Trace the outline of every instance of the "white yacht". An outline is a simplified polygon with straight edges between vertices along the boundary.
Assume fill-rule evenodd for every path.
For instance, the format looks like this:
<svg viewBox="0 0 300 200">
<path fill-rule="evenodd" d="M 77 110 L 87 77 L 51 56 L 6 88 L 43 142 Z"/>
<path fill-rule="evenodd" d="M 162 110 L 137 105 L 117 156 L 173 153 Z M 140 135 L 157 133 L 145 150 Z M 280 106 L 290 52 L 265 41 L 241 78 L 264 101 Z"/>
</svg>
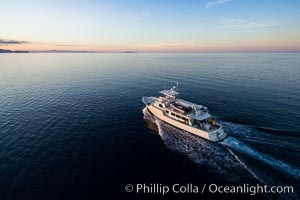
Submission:
<svg viewBox="0 0 300 200">
<path fill-rule="evenodd" d="M 180 94 L 177 90 L 178 84 L 171 89 L 165 90 L 159 92 L 165 96 L 155 97 L 143 97 L 142 100 L 145 105 L 146 105 L 148 112 L 163 121 L 178 128 L 211 141 L 218 141 L 224 139 L 227 135 L 224 131 L 224 127 L 220 124 L 213 120 L 206 106 L 198 105 L 178 98 L 176 97 Z"/>
</svg>

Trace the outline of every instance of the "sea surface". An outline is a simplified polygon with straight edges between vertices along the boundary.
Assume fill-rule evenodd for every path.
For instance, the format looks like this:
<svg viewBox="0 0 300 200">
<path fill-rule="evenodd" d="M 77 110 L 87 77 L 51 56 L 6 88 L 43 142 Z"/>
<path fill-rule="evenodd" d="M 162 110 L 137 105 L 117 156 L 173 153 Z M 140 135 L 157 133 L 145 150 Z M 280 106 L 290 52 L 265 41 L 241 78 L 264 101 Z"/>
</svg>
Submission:
<svg viewBox="0 0 300 200">
<path fill-rule="evenodd" d="M 300 54 L 277 53 L 271 54 L 258 53 L 223 54 L 175 54 L 135 53 L 105 54 L 33 54 L 0 54 L 0 200 L 29 199 L 126 199 L 159 198 L 161 194 L 141 194 L 127 193 L 124 189 L 125 185 L 138 183 L 171 185 L 177 183 L 184 185 L 191 183 L 195 185 L 209 184 L 228 185 L 290 185 L 294 187 L 294 194 L 259 194 L 256 198 L 269 199 L 300 199 Z M 156 119 L 147 113 L 141 100 L 142 96 L 159 96 L 159 91 L 174 85 L 179 81 L 179 91 L 182 99 L 207 106 L 214 118 L 225 126 L 229 136 L 221 142 L 213 143 L 179 130 Z M 177 194 L 174 198 L 202 198 L 208 196 L 215 198 L 230 199 L 237 196 L 222 194 L 211 194 L 207 191 L 203 194 Z"/>
</svg>

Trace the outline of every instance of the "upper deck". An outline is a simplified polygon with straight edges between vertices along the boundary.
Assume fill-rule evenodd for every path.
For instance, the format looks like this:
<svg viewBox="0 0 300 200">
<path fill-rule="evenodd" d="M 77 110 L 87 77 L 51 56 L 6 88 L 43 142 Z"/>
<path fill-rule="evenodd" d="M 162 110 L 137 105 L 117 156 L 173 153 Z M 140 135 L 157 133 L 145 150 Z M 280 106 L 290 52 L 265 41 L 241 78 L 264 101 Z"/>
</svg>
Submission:
<svg viewBox="0 0 300 200">
<path fill-rule="evenodd" d="M 159 103 L 162 103 L 165 107 L 165 109 L 189 118 L 202 121 L 203 120 L 210 118 L 211 116 L 208 112 L 207 108 L 201 105 L 194 104 L 190 102 L 181 99 L 177 99 L 169 98 L 168 96 L 166 97 L 160 97 L 156 100 L 159 102 L 158 105 L 159 107 Z"/>
<path fill-rule="evenodd" d="M 210 118 L 211 116 L 208 112 L 207 108 L 201 105 L 198 105 L 188 101 L 180 99 L 177 99 L 177 95 L 181 94 L 177 91 L 178 87 L 178 83 L 177 86 L 175 86 L 168 90 L 163 90 L 159 92 L 164 95 L 164 97 L 160 97 L 156 100 L 159 102 L 158 106 L 162 108 L 163 107 L 159 104 L 163 103 L 165 108 L 169 110 L 182 115 L 191 119 L 202 121 L 203 120 Z"/>
</svg>

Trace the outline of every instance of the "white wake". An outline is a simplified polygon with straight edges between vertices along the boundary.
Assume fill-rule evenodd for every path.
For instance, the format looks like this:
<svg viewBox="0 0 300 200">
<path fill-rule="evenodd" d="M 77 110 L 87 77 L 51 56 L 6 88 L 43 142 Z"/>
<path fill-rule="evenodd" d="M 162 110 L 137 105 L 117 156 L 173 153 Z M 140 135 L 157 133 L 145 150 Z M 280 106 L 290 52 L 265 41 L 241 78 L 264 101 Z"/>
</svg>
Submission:
<svg viewBox="0 0 300 200">
<path fill-rule="evenodd" d="M 236 183 L 241 182 L 245 179 L 254 179 L 264 184 L 270 184 L 270 178 L 266 178 L 264 173 L 259 173 L 254 169 L 248 165 L 242 160 L 239 157 L 235 152 L 243 153 L 258 161 L 263 163 L 276 170 L 278 170 L 288 175 L 293 177 L 297 180 L 300 180 L 300 169 L 297 168 L 291 165 L 260 152 L 248 146 L 237 137 L 238 134 L 243 136 L 248 139 L 256 141 L 257 134 L 253 135 L 251 128 L 246 127 L 227 122 L 222 122 L 229 128 L 232 133 L 224 140 L 218 143 L 214 143 L 193 135 L 181 130 L 179 130 L 157 119 L 148 113 L 146 108 L 143 110 L 144 118 L 150 120 L 157 125 L 159 134 L 168 148 L 176 152 L 186 155 L 191 160 L 196 163 L 200 169 L 216 175 L 220 175 L 223 177 Z"/>
</svg>

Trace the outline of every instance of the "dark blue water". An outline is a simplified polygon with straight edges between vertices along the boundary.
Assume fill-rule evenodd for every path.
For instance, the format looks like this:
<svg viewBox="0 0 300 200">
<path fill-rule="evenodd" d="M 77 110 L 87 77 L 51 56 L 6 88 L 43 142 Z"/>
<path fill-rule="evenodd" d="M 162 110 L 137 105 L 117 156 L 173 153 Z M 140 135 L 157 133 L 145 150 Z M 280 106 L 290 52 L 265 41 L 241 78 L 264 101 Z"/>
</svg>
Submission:
<svg viewBox="0 0 300 200">
<path fill-rule="evenodd" d="M 294 186 L 294 194 L 281 194 L 280 198 L 299 199 L 300 180 L 300 54 L 295 54 L 0 54 L 0 199 L 109 199 L 117 197 L 130 199 L 148 197 L 157 198 L 156 195 L 145 196 L 125 193 L 125 184 L 148 183 L 170 184 L 179 183 L 238 185 L 244 184 L 289 185 Z M 208 106 L 212 115 L 225 125 L 229 136 L 222 142 L 212 143 L 178 130 L 152 118 L 143 110 L 144 106 L 141 101 L 141 96 L 158 96 L 158 91 L 165 87 L 171 87 L 179 79 L 181 98 Z M 189 194 L 176 196 L 187 198 L 205 196 Z M 231 198 L 230 195 L 215 195 L 210 196 L 217 198 Z M 262 195 L 261 198 L 275 198 L 270 195 Z"/>
</svg>

